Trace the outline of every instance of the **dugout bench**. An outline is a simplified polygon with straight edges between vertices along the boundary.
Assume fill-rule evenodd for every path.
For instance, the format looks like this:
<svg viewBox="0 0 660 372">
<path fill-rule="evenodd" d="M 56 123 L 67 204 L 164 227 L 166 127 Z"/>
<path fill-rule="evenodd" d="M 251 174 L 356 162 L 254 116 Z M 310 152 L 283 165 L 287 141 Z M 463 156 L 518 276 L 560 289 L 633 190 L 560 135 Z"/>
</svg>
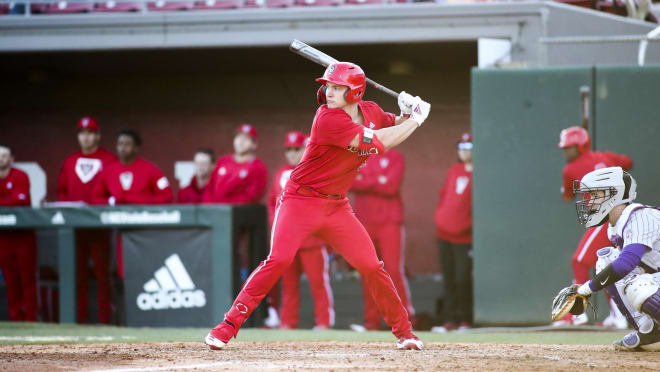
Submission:
<svg viewBox="0 0 660 372">
<path fill-rule="evenodd" d="M 0 230 L 33 229 L 55 229 L 57 237 L 57 261 L 59 276 L 59 322 L 64 323 L 76 323 L 76 254 L 75 229 L 118 229 L 122 234 L 125 298 L 128 326 L 211 326 L 222 321 L 224 312 L 229 308 L 241 284 L 238 264 L 238 245 L 241 241 L 247 245 L 249 271 L 254 269 L 267 255 L 267 217 L 264 205 L 172 205 L 150 206 L 133 205 L 109 207 L 0 208 Z M 264 312 L 258 310 L 250 323 L 261 324 Z"/>
</svg>

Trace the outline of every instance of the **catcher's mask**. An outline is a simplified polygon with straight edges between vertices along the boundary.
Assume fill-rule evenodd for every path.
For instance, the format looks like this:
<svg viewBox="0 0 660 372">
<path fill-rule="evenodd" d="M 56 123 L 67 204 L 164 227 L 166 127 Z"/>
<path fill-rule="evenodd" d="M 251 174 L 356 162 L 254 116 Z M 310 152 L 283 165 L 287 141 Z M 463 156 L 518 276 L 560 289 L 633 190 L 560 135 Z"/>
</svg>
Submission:
<svg viewBox="0 0 660 372">
<path fill-rule="evenodd" d="M 636 195 L 636 182 L 631 176 L 619 167 L 609 167 L 593 171 L 584 176 L 581 180 L 575 180 L 573 184 L 573 190 L 576 195 L 581 196 L 582 200 L 576 201 L 576 209 L 578 221 L 588 227 L 601 225 L 606 222 L 610 211 L 616 206 L 627 203 L 635 199 Z"/>
</svg>

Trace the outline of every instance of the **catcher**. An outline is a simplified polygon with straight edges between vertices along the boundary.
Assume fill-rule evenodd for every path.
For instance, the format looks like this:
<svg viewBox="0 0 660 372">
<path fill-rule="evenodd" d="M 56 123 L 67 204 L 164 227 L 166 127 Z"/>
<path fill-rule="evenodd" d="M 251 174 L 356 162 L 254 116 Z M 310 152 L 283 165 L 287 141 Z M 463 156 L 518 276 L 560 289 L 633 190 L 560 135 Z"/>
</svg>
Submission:
<svg viewBox="0 0 660 372">
<path fill-rule="evenodd" d="M 583 199 L 576 203 L 578 221 L 588 227 L 597 226 L 608 222 L 608 236 L 613 246 L 599 249 L 597 253 L 596 274 L 595 278 L 581 285 L 575 285 L 562 289 L 553 301 L 552 319 L 559 319 L 568 313 L 581 314 L 586 310 L 588 300 L 592 293 L 605 288 L 629 323 L 633 325 L 635 330 L 614 343 L 615 349 L 626 351 L 660 351 L 660 255 L 660 210 L 637 203 L 630 203 L 636 198 L 636 181 L 620 167 L 609 167 L 593 171 L 585 175 L 580 181 L 576 180 L 573 187 L 576 195 L 581 195 Z"/>
</svg>

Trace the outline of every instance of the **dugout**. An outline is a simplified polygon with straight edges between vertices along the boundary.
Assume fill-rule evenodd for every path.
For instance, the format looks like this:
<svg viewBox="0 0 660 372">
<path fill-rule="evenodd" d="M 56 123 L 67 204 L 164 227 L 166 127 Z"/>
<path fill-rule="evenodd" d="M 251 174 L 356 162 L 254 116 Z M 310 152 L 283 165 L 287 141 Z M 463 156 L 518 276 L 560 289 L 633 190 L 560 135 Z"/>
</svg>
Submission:
<svg viewBox="0 0 660 372">
<path fill-rule="evenodd" d="M 74 230 L 87 228 L 120 229 L 121 233 L 124 266 L 123 297 L 116 301 L 124 307 L 116 310 L 126 318 L 121 323 L 130 326 L 182 327 L 205 327 L 222 321 L 224 312 L 230 306 L 241 285 L 237 261 L 237 246 L 242 239 L 247 242 L 250 269 L 254 269 L 267 253 L 266 209 L 260 205 L 246 205 L 240 206 L 224 205 L 204 206 L 173 205 L 169 206 L 135 206 L 64 208 L 0 208 L 0 230 L 31 229 L 53 229 L 57 238 L 55 246 L 37 247 L 41 250 L 55 250 L 57 256 L 59 320 L 63 324 L 76 322 L 76 251 Z M 251 325 L 261 324 L 266 309 L 262 306 L 249 321 Z"/>
</svg>

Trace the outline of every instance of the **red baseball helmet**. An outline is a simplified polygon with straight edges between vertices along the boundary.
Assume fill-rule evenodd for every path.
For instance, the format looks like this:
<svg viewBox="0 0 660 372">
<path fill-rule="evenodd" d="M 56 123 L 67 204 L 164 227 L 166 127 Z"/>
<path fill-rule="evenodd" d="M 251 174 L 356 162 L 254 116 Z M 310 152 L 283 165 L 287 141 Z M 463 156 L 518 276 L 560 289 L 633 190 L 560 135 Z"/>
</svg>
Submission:
<svg viewBox="0 0 660 372">
<path fill-rule="evenodd" d="M 252 125 L 248 123 L 243 123 L 245 124 L 242 124 L 237 128 L 236 133 L 237 134 L 241 133 L 246 134 L 251 137 L 252 140 L 256 142 L 258 138 L 257 132 L 256 130 Z"/>
<path fill-rule="evenodd" d="M 77 126 L 78 130 L 80 130 L 99 131 L 99 127 L 98 123 L 95 118 L 94 118 L 90 116 L 85 116 L 87 117 L 82 117 L 78 122 Z"/>
<path fill-rule="evenodd" d="M 560 140 L 558 144 L 558 148 L 564 148 L 575 145 L 578 146 L 579 153 L 583 153 L 589 150 L 590 146 L 590 140 L 588 132 L 583 128 L 578 126 L 574 126 L 562 130 L 560 134 Z"/>
<path fill-rule="evenodd" d="M 348 62 L 336 62 L 328 66 L 322 78 L 317 78 L 316 81 L 325 84 L 329 82 L 339 85 L 348 86 L 349 88 L 344 96 L 347 103 L 358 103 L 362 98 L 366 89 L 366 77 L 363 71 L 358 65 Z"/>
<path fill-rule="evenodd" d="M 306 137 L 302 132 L 298 131 L 292 131 L 287 133 L 285 141 L 285 147 L 288 148 L 296 147 L 298 148 L 305 147 L 305 141 Z"/>
</svg>

